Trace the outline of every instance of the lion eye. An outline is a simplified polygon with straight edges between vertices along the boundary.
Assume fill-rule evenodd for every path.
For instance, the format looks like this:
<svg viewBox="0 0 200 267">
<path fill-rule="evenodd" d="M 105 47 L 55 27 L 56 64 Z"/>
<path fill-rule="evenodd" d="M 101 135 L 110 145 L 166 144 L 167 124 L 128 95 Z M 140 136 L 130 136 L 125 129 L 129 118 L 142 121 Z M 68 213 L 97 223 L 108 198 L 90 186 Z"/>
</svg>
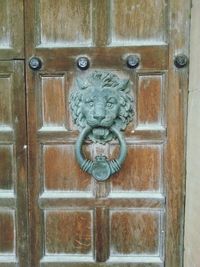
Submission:
<svg viewBox="0 0 200 267">
<path fill-rule="evenodd" d="M 110 108 L 112 108 L 113 107 L 113 103 L 109 102 L 107 102 L 106 106 Z"/>
<path fill-rule="evenodd" d="M 90 101 L 89 104 L 90 107 L 93 107 L 94 106 L 94 102 L 92 101 Z"/>
</svg>

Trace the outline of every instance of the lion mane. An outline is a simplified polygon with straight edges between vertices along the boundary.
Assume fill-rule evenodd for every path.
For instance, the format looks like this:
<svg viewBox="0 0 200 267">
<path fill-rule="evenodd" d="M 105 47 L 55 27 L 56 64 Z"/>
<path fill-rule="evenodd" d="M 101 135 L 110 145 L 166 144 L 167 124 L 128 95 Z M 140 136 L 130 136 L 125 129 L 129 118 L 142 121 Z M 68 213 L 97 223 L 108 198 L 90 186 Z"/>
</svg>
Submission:
<svg viewBox="0 0 200 267">
<path fill-rule="evenodd" d="M 117 93 L 117 98 L 119 102 L 119 110 L 116 118 L 113 122 L 113 125 L 120 130 L 124 130 L 129 122 L 133 120 L 134 113 L 133 108 L 133 97 L 129 94 L 130 88 L 129 84 L 129 80 L 120 79 L 117 75 L 109 72 L 95 71 L 88 76 L 85 80 L 76 79 L 77 84 L 76 88 L 72 92 L 70 96 L 70 106 L 72 113 L 72 117 L 74 122 L 80 131 L 87 126 L 87 121 L 82 112 L 81 106 L 83 102 L 83 97 L 86 93 L 89 97 L 93 97 L 91 88 L 95 88 L 95 90 L 99 90 L 106 89 L 110 90 L 109 94 L 113 92 Z"/>
</svg>

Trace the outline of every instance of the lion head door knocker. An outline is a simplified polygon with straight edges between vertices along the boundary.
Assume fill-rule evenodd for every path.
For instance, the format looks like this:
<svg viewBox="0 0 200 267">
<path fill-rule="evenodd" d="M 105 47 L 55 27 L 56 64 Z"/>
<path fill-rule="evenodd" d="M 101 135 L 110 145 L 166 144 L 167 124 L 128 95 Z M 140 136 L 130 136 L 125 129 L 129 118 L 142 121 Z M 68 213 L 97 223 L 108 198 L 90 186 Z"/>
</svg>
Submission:
<svg viewBox="0 0 200 267">
<path fill-rule="evenodd" d="M 121 166 L 125 159 L 127 152 L 126 143 L 122 132 L 133 118 L 134 113 L 133 110 L 133 99 L 129 92 L 129 80 L 122 80 L 115 74 L 109 72 L 99 71 L 93 71 L 85 80 L 77 79 L 77 88 L 72 91 L 70 98 L 70 106 L 74 123 L 76 124 L 80 132 L 79 136 L 76 143 L 75 150 L 76 158 L 82 169 L 92 175 L 96 180 L 101 181 L 108 179 L 111 175 L 120 170 Z M 118 139 L 120 146 L 120 152 L 118 158 L 110 161 L 105 155 L 96 156 L 94 161 L 85 158 L 82 151 L 83 142 L 87 138 L 96 143 L 104 144 L 116 138 Z"/>
</svg>

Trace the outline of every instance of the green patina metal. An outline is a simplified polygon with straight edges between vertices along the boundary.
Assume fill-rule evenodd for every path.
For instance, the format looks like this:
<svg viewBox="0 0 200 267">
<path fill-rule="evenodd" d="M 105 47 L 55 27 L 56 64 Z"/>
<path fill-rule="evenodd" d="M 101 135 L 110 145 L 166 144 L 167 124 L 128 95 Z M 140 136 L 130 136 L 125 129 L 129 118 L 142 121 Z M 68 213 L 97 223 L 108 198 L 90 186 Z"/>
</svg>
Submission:
<svg viewBox="0 0 200 267">
<path fill-rule="evenodd" d="M 76 124 L 80 132 L 80 134 L 76 143 L 76 157 L 82 169 L 93 175 L 93 177 L 99 181 L 103 181 L 109 178 L 113 174 L 119 170 L 125 158 L 127 151 L 126 144 L 122 132 L 133 118 L 134 113 L 133 110 L 133 99 L 129 92 L 130 91 L 129 84 L 129 80 L 120 79 L 117 75 L 109 72 L 101 71 L 94 71 L 84 80 L 77 79 L 77 86 L 70 95 L 70 106 L 74 123 Z M 110 161 L 103 155 L 97 156 L 94 161 L 86 160 L 82 152 L 83 141 L 87 138 L 96 143 L 104 144 L 116 138 L 119 140 L 120 146 L 120 154 L 118 158 Z"/>
</svg>

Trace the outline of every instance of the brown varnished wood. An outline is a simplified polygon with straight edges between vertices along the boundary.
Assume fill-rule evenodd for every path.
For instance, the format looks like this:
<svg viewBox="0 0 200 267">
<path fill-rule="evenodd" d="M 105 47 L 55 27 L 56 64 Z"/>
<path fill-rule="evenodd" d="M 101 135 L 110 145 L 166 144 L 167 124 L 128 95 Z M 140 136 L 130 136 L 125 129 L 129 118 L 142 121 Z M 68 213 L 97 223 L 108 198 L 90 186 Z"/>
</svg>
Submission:
<svg viewBox="0 0 200 267">
<path fill-rule="evenodd" d="M 96 207 L 95 212 L 95 241 L 96 245 L 95 256 L 97 262 L 105 262 L 109 257 L 109 210 L 105 207 Z"/>
<path fill-rule="evenodd" d="M 110 9 L 110 1 L 105 0 L 97 1 L 99 0 L 95 0 L 92 2 L 93 8 L 93 36 L 93 42 L 96 47 L 102 47 L 108 45 L 110 42 L 109 38 L 110 36 L 110 17 L 109 11 Z"/>
<path fill-rule="evenodd" d="M 25 101 L 25 94 L 24 71 L 24 63 L 20 61 L 14 61 L 14 79 L 13 83 L 14 91 L 14 97 L 13 114 L 14 130 L 16 137 L 16 178 L 16 182 L 15 186 L 17 194 L 16 199 L 16 213 L 17 227 L 16 231 L 17 239 L 17 253 L 19 256 L 20 265 L 23 267 L 27 266 L 28 262 L 29 253 L 27 244 L 28 240 L 27 232 L 28 228 L 28 218 L 27 183 L 27 149 L 26 126 L 26 117 L 25 110 L 26 106 Z"/>
<path fill-rule="evenodd" d="M 24 9 L 23 0 L 11 0 L 13 1 L 5 0 L 1 0 L 0 3 L 1 8 L 0 17 L 1 24 L 0 35 L 0 60 L 19 59 L 24 59 L 24 16 L 23 18 Z"/>
<path fill-rule="evenodd" d="M 92 2 L 89 0 L 80 1 L 78 0 L 70 1 L 72 0 L 57 0 L 57 3 L 53 0 L 47 1 L 39 1 L 35 2 L 36 20 L 41 23 L 37 25 L 38 36 L 36 37 L 37 46 L 47 47 L 46 46 L 58 47 L 62 47 L 63 45 L 72 46 L 86 46 L 91 45 L 92 39 L 91 23 Z M 58 22 L 52 25 L 52 21 L 56 21 Z M 60 24 L 60 28 L 56 26 Z M 76 30 L 71 30 L 74 28 Z M 49 12 L 46 11 L 49 9 Z"/>
<path fill-rule="evenodd" d="M 161 43 L 166 41 L 167 33 L 167 27 L 165 27 L 167 20 L 167 15 L 166 8 L 167 6 L 166 1 L 149 0 L 145 0 L 141 2 L 140 0 L 123 0 L 125 1 L 117 0 L 111 0 L 112 9 L 112 14 L 110 14 L 112 23 L 111 33 L 113 45 L 126 45 L 126 43 L 138 43 L 143 44 L 146 42 Z"/>
<path fill-rule="evenodd" d="M 16 266 L 17 262 L 23 267 L 28 266 L 27 233 L 27 215 L 28 211 L 27 202 L 27 163 L 26 159 L 27 155 L 26 144 L 26 129 L 25 106 L 24 66 L 24 63 L 20 61 L 0 61 L 0 87 L 2 97 L 0 103 L 1 108 L 0 125 L 0 155 L 1 159 L 0 170 L 0 223 L 1 227 L 0 256 L 0 266 Z"/>
<path fill-rule="evenodd" d="M 173 57 L 177 50 L 184 48 L 187 53 L 187 47 L 183 45 L 187 34 L 187 29 L 175 38 L 175 26 L 181 27 L 180 19 L 173 15 L 179 10 L 184 9 L 184 18 L 187 22 L 188 6 L 181 7 L 185 0 L 158 1 L 153 0 L 141 2 L 137 0 L 109 1 L 70 1 L 58 0 L 38 1 L 32 0 L 25 3 L 26 51 L 27 59 L 35 54 L 42 59 L 42 69 L 36 72 L 31 71 L 27 64 L 27 87 L 29 152 L 29 188 L 30 252 L 30 266 L 60 267 L 73 266 L 162 267 L 181 267 L 181 222 L 184 173 L 184 111 L 183 107 L 185 99 L 180 93 L 180 88 L 187 88 L 187 69 L 178 72 L 173 66 Z M 131 94 L 135 99 L 135 117 L 125 131 L 125 136 L 128 148 L 127 158 L 120 172 L 104 183 L 97 182 L 79 169 L 74 156 L 74 147 L 78 134 L 77 127 L 73 124 L 68 104 L 69 96 L 76 84 L 76 77 L 83 78 L 97 68 L 117 73 L 122 78 L 130 79 Z M 86 142 L 84 152 L 88 158 L 103 153 L 114 159 L 119 152 L 117 140 L 104 147 Z M 129 70 L 126 64 L 126 57 L 130 54 L 137 54 L 141 60 L 137 70 Z M 89 56 L 90 69 L 84 72 L 77 69 L 76 58 L 81 55 Z M 48 12 L 49 5 L 52 9 Z"/>
<path fill-rule="evenodd" d="M 148 210 L 129 210 L 125 211 L 121 210 L 117 211 L 113 210 L 111 212 L 111 229 L 110 227 L 111 235 L 111 241 L 110 239 L 112 249 L 111 250 L 111 257 L 119 253 L 120 255 L 135 254 L 140 254 L 138 255 L 147 254 L 150 256 L 152 254 L 158 253 L 159 247 L 159 238 L 157 229 L 160 227 L 159 218 L 159 211 L 154 211 L 149 212 Z"/>
<path fill-rule="evenodd" d="M 11 254 L 15 253 L 15 248 L 14 242 L 15 244 L 14 227 L 15 229 L 14 222 L 14 212 L 12 211 L 1 211 L 0 218 L 0 229 L 1 233 L 0 240 L 0 249 L 1 253 L 11 253 Z"/>
<path fill-rule="evenodd" d="M 149 124 L 147 127 L 152 128 L 156 125 L 162 127 L 163 125 L 163 118 L 159 115 L 164 115 L 162 111 L 164 104 L 164 94 L 163 92 L 166 87 L 163 86 L 163 77 L 161 77 L 165 75 L 160 74 L 152 75 L 139 74 L 138 81 L 138 87 L 139 93 L 138 91 L 139 98 L 137 99 L 138 109 L 137 119 L 138 127 L 144 127 L 144 125 Z"/>
<path fill-rule="evenodd" d="M 119 69 L 125 68 L 127 72 L 129 70 L 126 65 L 126 59 L 127 55 L 132 54 L 140 54 L 140 64 L 139 68 L 145 69 L 156 70 L 166 70 L 168 65 L 167 57 L 168 53 L 168 45 L 164 44 L 165 45 L 155 46 L 151 45 L 143 46 L 129 46 L 125 47 L 121 46 L 117 47 L 97 47 L 71 48 L 66 48 L 46 49 L 36 48 L 31 51 L 28 55 L 30 57 L 34 54 L 39 57 L 43 60 L 43 65 L 42 69 L 47 70 L 55 70 L 55 64 L 57 71 L 70 70 L 74 70 L 76 63 L 76 58 L 80 55 L 85 55 L 89 57 L 93 68 L 103 68 L 107 69 L 112 68 L 116 69 L 116 65 Z"/>
<path fill-rule="evenodd" d="M 161 167 L 162 162 L 163 152 L 162 145 L 150 145 L 146 144 L 141 145 L 137 144 L 138 145 L 130 145 L 129 148 L 126 160 L 122 168 L 122 172 L 118 172 L 114 177 L 111 182 L 112 186 L 112 191 L 116 193 L 122 191 L 140 191 L 144 192 L 153 191 L 158 192 L 163 190 L 163 183 L 162 179 L 163 175 L 162 171 L 162 165 Z M 111 146 L 111 152 L 112 158 L 116 158 L 116 156 L 119 152 L 115 146 Z M 131 164 L 132 168 L 128 168 Z"/>
<path fill-rule="evenodd" d="M 80 168 L 79 168 L 78 164 L 74 164 L 75 162 L 74 145 L 59 144 L 59 145 L 43 145 L 44 172 L 43 176 L 44 182 L 44 186 L 46 190 L 55 191 L 53 190 L 60 191 L 64 191 L 66 190 L 70 192 L 72 190 L 91 191 L 91 180 L 89 176 L 81 172 Z M 71 172 L 70 176 L 67 175 Z M 68 163 L 66 167 L 66 162 Z"/>
<path fill-rule="evenodd" d="M 169 35 L 169 75 L 168 98 L 168 111 L 167 115 L 168 129 L 168 142 L 166 148 L 165 160 L 166 186 L 167 206 L 168 214 L 167 212 L 166 231 L 166 266 L 174 267 L 183 265 L 182 258 L 183 260 L 183 235 L 184 213 L 185 176 L 185 139 L 186 133 L 187 101 L 188 79 L 188 67 L 177 71 L 173 65 L 174 55 L 178 54 L 180 51 L 188 55 L 189 51 L 189 22 L 187 23 L 190 12 L 191 5 L 191 1 L 183 0 L 178 1 L 172 0 L 170 6 L 171 10 L 170 14 Z M 182 9 L 181 16 L 174 16 L 175 13 L 180 12 Z M 177 32 L 177 28 L 181 29 Z"/>
<path fill-rule="evenodd" d="M 40 207 L 45 209 L 52 207 L 52 208 L 65 207 L 71 207 L 75 208 L 76 206 L 85 208 L 86 207 L 91 207 L 97 206 L 111 208 L 117 207 L 122 208 L 127 208 L 131 207 L 140 208 L 144 207 L 155 208 L 162 208 L 165 203 L 165 197 L 161 194 L 151 194 L 153 193 L 145 194 L 132 194 L 128 199 L 128 192 L 121 196 L 119 193 L 115 195 L 111 193 L 112 198 L 100 198 L 96 199 L 92 198 L 74 198 L 73 193 L 69 194 L 63 193 L 63 195 L 60 191 L 54 194 L 50 193 L 43 193 L 38 201 Z M 121 197 L 117 197 L 117 195 Z"/>
<path fill-rule="evenodd" d="M 92 247 L 93 247 L 91 218 L 92 214 L 91 211 L 83 210 L 84 209 L 77 211 L 64 210 L 56 211 L 46 211 L 45 214 L 46 241 L 45 239 L 46 249 L 47 253 L 52 254 L 63 253 L 67 253 L 72 254 L 75 252 L 80 255 L 87 253 L 92 259 Z M 65 234 L 63 234 L 63 227 L 65 230 Z M 54 235 L 52 235 L 52 231 L 54 231 Z"/>
<path fill-rule="evenodd" d="M 13 171 L 12 167 L 13 159 L 13 149 L 12 145 L 4 145 L 6 146 L 1 145 L 0 156 L 1 159 L 5 159 L 1 161 L 0 162 L 0 171 L 1 175 L 0 180 L 0 185 L 1 189 L 8 189 L 6 190 L 12 189 L 13 185 L 13 175 L 12 171 Z"/>
</svg>

